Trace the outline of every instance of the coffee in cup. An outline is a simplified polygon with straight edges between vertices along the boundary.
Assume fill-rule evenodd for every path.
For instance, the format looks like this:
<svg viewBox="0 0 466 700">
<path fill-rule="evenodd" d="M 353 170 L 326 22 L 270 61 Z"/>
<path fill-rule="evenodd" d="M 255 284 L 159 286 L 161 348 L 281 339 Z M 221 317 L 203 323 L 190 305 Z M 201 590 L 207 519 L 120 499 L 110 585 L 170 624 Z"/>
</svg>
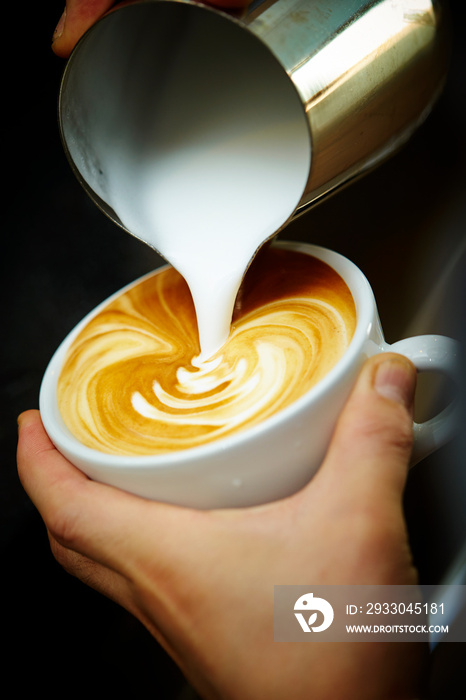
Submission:
<svg viewBox="0 0 466 700">
<path fill-rule="evenodd" d="M 356 327 L 356 309 L 350 290 L 340 275 L 325 262 L 302 252 L 271 246 L 261 250 L 247 272 L 235 305 L 230 335 L 225 345 L 209 359 L 201 361 L 195 310 L 189 289 L 183 277 L 172 267 L 164 267 L 118 295 L 85 325 L 68 350 L 58 383 L 57 393 L 59 409 L 67 428 L 85 446 L 115 455 L 157 455 L 196 447 L 250 428 L 290 405 L 320 381 L 347 351 Z"/>
</svg>

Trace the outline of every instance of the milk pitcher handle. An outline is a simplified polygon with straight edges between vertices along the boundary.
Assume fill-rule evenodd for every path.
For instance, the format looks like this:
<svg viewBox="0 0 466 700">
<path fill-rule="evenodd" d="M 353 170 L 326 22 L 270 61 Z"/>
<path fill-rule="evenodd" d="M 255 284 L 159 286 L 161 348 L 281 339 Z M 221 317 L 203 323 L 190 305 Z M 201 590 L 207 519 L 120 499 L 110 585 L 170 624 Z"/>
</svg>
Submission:
<svg viewBox="0 0 466 700">
<path fill-rule="evenodd" d="M 451 381 L 452 385 L 457 385 L 459 377 L 459 342 L 447 337 L 432 335 L 425 335 L 409 338 L 399 341 L 387 347 L 387 351 L 399 353 L 411 360 L 419 372 L 431 372 L 442 375 Z M 414 465 L 450 441 L 458 431 L 459 423 L 459 412 L 458 399 L 453 398 L 451 402 L 437 414 L 424 422 L 419 423 L 413 422 L 414 441 L 411 465 Z"/>
</svg>

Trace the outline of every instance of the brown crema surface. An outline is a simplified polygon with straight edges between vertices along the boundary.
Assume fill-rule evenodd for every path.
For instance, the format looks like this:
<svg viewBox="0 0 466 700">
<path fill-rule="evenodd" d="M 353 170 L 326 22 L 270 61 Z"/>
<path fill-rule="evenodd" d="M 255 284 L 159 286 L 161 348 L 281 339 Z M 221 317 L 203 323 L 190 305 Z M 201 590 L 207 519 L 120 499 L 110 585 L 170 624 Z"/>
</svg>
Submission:
<svg viewBox="0 0 466 700">
<path fill-rule="evenodd" d="M 122 455 L 150 455 L 185 449 L 218 439 L 254 425 L 287 406 L 308 391 L 339 361 L 350 343 L 356 324 L 355 306 L 348 286 L 332 268 L 307 254 L 266 246 L 256 257 L 248 271 L 238 295 L 228 341 L 213 357 L 198 366 L 192 362 L 200 353 L 195 312 L 189 289 L 183 278 L 171 267 L 165 268 L 139 283 L 110 303 L 83 329 L 70 348 L 58 384 L 58 401 L 61 414 L 70 431 L 84 444 L 103 452 Z"/>
</svg>

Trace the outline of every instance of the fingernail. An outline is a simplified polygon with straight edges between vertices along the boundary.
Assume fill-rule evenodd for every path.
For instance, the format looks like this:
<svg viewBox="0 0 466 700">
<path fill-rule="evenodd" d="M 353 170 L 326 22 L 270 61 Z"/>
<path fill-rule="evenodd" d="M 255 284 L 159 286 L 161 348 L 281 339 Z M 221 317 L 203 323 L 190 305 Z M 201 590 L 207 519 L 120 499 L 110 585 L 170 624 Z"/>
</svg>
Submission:
<svg viewBox="0 0 466 700">
<path fill-rule="evenodd" d="M 374 387 L 378 394 L 404 406 L 408 409 L 411 409 L 413 405 L 416 380 L 416 373 L 414 367 L 409 360 L 401 357 L 398 359 L 389 359 L 381 363 L 377 369 L 374 381 Z"/>
<path fill-rule="evenodd" d="M 66 7 L 55 29 L 52 40 L 52 43 L 61 36 L 64 30 L 66 18 Z"/>
<path fill-rule="evenodd" d="M 20 429 L 22 425 L 24 418 L 24 412 L 20 413 L 17 418 L 18 429 Z"/>
</svg>

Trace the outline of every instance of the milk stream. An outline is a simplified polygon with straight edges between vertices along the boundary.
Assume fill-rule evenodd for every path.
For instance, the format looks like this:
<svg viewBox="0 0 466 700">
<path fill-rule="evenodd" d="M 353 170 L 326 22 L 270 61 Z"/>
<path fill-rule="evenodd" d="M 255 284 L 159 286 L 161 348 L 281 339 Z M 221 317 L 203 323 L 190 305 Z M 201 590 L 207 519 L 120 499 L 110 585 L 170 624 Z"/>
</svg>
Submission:
<svg viewBox="0 0 466 700">
<path fill-rule="evenodd" d="M 136 158 L 126 153 L 124 172 L 117 167 L 121 152 L 114 152 L 115 163 L 109 165 L 109 173 L 119 173 L 111 181 L 111 200 L 115 210 L 127 229 L 153 247 L 180 272 L 189 286 L 196 310 L 202 361 L 213 355 L 227 340 L 236 295 L 247 267 L 258 248 L 288 220 L 298 204 L 307 180 L 310 164 L 309 138 L 301 106 L 296 95 L 274 95 L 273 106 L 266 100 L 246 101 L 241 85 L 237 84 L 238 94 L 231 96 L 231 84 L 225 99 L 217 95 L 214 113 L 212 104 L 207 121 L 201 103 L 197 102 L 197 113 L 191 114 L 189 131 L 185 129 L 180 143 L 179 122 L 168 109 L 158 125 L 148 147 Z"/>
<path fill-rule="evenodd" d="M 88 73 L 76 71 L 72 84 L 68 144 L 79 171 L 98 195 L 111 206 L 127 230 L 153 247 L 182 274 L 191 291 L 196 311 L 202 360 L 211 357 L 227 340 L 235 298 L 243 276 L 256 250 L 286 222 L 298 205 L 308 179 L 310 167 L 310 137 L 305 111 L 296 89 L 275 58 L 256 38 L 238 28 L 234 22 L 222 21 L 210 12 L 195 12 L 182 24 L 174 7 L 173 26 L 166 24 L 165 35 L 154 38 L 154 25 L 133 27 L 133 33 L 121 29 L 121 37 L 134 36 L 132 52 L 111 53 L 115 42 L 109 41 L 103 22 L 88 58 L 94 68 Z M 125 23 L 124 13 L 115 13 L 114 22 Z"/>
<path fill-rule="evenodd" d="M 283 123 L 273 134 L 249 129 L 247 133 L 231 135 L 229 139 L 198 142 L 195 147 L 157 161 L 139 162 L 133 172 L 127 171 L 115 191 L 117 213 L 127 228 L 152 246 L 181 273 L 189 286 L 195 306 L 201 350 L 200 362 L 213 355 L 227 340 L 236 296 L 244 274 L 255 252 L 292 214 L 299 200 L 307 173 L 307 163 L 303 163 L 302 143 L 295 143 L 293 123 Z M 179 192 L 183 193 L 182 202 L 179 201 Z"/>
</svg>

